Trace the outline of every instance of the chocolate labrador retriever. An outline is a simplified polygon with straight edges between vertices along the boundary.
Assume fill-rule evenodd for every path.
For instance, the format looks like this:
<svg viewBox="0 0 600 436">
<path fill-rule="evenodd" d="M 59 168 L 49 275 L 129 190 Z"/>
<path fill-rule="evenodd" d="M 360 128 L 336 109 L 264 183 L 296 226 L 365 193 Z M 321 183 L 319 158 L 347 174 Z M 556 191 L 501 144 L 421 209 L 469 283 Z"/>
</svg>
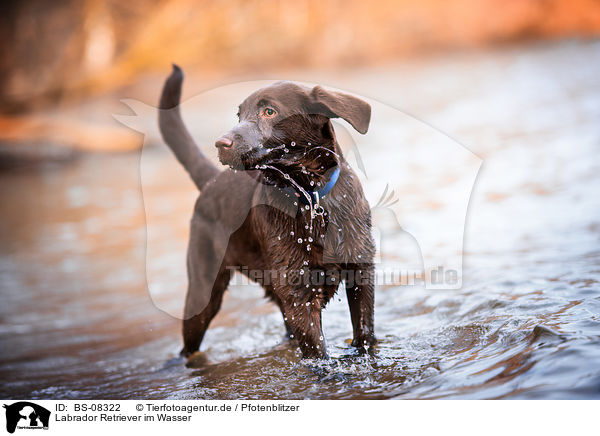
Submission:
<svg viewBox="0 0 600 436">
<path fill-rule="evenodd" d="M 237 270 L 263 286 L 267 295 L 281 309 L 288 336 L 297 342 L 304 358 L 326 358 L 327 354 L 322 331 L 321 312 L 343 281 L 346 289 L 353 329 L 352 345 L 364 351 L 375 343 L 373 318 L 374 298 L 374 243 L 371 233 L 370 209 L 357 176 L 346 162 L 338 145 L 330 119 L 340 117 L 364 135 L 368 128 L 371 110 L 369 104 L 355 97 L 316 86 L 312 89 L 289 82 L 278 82 L 254 92 L 239 105 L 239 124 L 215 141 L 220 161 L 231 168 L 221 172 L 203 155 L 190 136 L 180 116 L 179 107 L 183 77 L 181 69 L 174 65 L 172 73 L 165 83 L 160 101 L 159 124 L 162 136 L 201 192 L 192 217 L 187 263 L 189 284 L 184 313 L 182 355 L 187 357 L 198 350 L 210 322 L 219 310 L 223 296 L 233 272 Z"/>
</svg>

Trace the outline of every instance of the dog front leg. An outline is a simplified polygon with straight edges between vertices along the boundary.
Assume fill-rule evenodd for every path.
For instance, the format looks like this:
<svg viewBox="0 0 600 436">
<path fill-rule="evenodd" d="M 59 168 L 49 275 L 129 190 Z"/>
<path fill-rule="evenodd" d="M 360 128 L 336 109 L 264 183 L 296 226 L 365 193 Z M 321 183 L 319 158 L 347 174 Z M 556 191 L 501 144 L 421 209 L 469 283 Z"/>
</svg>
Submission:
<svg viewBox="0 0 600 436">
<path fill-rule="evenodd" d="M 354 273 L 346 281 L 345 285 L 353 329 L 353 337 L 352 346 L 360 348 L 368 348 L 376 343 L 374 332 L 374 266 L 370 264 L 357 264 L 349 266 L 349 270 Z"/>
<path fill-rule="evenodd" d="M 289 300 L 282 300 L 284 318 L 291 332 L 291 337 L 297 341 L 303 358 L 327 358 L 327 355 L 321 322 L 321 307 L 318 301 L 299 302 L 287 299 Z"/>
</svg>

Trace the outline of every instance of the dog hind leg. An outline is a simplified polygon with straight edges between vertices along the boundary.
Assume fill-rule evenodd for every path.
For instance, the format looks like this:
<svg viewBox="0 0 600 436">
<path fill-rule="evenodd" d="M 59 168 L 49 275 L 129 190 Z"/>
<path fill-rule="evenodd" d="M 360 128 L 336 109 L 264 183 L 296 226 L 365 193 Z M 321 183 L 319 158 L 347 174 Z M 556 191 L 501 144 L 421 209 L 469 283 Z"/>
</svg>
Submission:
<svg viewBox="0 0 600 436">
<path fill-rule="evenodd" d="M 209 324 L 220 309 L 223 295 L 228 285 L 232 275 L 231 269 L 226 268 L 226 252 L 229 236 L 228 232 L 221 232 L 215 226 L 198 219 L 193 218 L 191 226 L 188 253 L 188 291 L 184 310 L 183 333 L 184 346 L 180 355 L 188 356 L 198 350 Z"/>
<path fill-rule="evenodd" d="M 224 292 L 227 287 L 231 277 L 231 272 L 228 270 L 220 271 L 214 284 L 211 292 L 211 296 L 208 305 L 198 315 L 194 315 L 188 318 L 183 321 L 183 330 L 184 346 L 180 354 L 187 357 L 199 349 L 205 333 L 211 321 L 220 309 Z M 194 292 L 194 289 L 190 289 L 189 292 Z"/>
</svg>

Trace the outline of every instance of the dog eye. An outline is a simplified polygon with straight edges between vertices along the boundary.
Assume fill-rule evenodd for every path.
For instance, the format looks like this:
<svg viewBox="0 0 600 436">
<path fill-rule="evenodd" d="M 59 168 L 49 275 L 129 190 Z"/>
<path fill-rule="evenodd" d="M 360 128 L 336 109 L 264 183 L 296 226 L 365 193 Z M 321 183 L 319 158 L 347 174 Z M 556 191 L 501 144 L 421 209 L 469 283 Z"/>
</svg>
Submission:
<svg viewBox="0 0 600 436">
<path fill-rule="evenodd" d="M 262 112 L 262 116 L 266 118 L 273 118 L 277 113 L 278 112 L 274 109 L 269 107 L 265 107 Z"/>
</svg>

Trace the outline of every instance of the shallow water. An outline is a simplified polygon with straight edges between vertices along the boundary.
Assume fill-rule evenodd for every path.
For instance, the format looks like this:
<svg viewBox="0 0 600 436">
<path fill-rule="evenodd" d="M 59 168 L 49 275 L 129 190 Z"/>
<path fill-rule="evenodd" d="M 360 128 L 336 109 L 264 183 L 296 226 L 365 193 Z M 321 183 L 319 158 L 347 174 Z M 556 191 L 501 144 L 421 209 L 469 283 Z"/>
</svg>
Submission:
<svg viewBox="0 0 600 436">
<path fill-rule="evenodd" d="M 180 311 L 185 278 L 180 274 L 188 221 L 195 194 L 182 170 L 163 147 L 150 148 L 144 158 L 148 177 L 141 197 L 139 154 L 88 156 L 71 163 L 8 171 L 0 174 L 0 279 L 2 304 L 0 308 L 0 397 L 23 398 L 320 399 L 351 398 L 600 398 L 600 61 L 600 43 L 572 42 L 467 54 L 345 74 L 342 78 L 321 74 L 322 82 L 353 90 L 368 90 L 369 96 L 408 111 L 454 137 L 484 160 L 471 199 L 464 239 L 463 287 L 459 290 L 427 290 L 417 286 L 379 286 L 376 293 L 376 334 L 380 341 L 374 356 L 358 356 L 347 343 L 351 330 L 344 292 L 339 294 L 324 312 L 324 328 L 331 360 L 316 363 L 301 361 L 295 348 L 285 340 L 281 316 L 257 286 L 233 285 L 202 346 L 203 354 L 191 369 L 177 357 L 180 346 L 179 320 L 167 314 Z M 446 234 L 431 224 L 452 206 L 429 201 L 421 182 L 437 175 L 440 167 L 423 165 L 417 151 L 427 146 L 416 139 L 410 144 L 377 146 L 362 154 L 376 164 L 377 172 L 364 182 L 366 191 L 378 193 L 381 184 L 390 183 L 400 200 L 396 214 L 402 224 L 416 213 L 441 251 L 449 242 Z M 169 284 L 151 297 L 146 289 L 146 219 L 144 204 L 155 204 L 151 225 L 157 257 L 148 260 Z M 382 258 L 408 264 L 414 259 L 396 227 L 390 226 L 391 242 L 382 247 Z M 449 181 L 464 169 L 457 167 L 442 175 Z M 400 161 L 407 161 L 411 172 L 397 171 Z"/>
</svg>

